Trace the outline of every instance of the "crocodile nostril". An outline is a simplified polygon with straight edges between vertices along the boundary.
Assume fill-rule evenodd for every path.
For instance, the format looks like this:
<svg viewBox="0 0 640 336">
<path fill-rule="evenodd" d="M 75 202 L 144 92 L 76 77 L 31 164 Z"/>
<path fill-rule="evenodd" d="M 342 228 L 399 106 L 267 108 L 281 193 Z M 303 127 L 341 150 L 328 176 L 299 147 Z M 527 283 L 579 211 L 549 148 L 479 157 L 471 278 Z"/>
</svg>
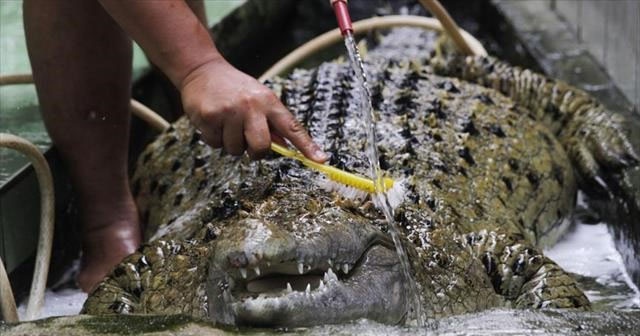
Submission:
<svg viewBox="0 0 640 336">
<path fill-rule="evenodd" d="M 227 257 L 227 259 L 229 263 L 232 267 L 240 268 L 241 267 L 246 267 L 248 264 L 248 260 L 244 252 L 231 252 Z"/>
</svg>

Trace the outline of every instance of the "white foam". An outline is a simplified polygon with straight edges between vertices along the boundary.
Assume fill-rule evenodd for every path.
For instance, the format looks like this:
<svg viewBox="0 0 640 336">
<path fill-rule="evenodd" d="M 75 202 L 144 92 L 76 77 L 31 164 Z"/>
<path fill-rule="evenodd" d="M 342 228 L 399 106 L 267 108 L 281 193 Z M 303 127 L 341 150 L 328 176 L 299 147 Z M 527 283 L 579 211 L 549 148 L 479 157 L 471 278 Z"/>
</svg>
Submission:
<svg viewBox="0 0 640 336">
<path fill-rule="evenodd" d="M 640 292 L 634 284 L 625 268 L 621 255 L 616 249 L 612 236 L 604 223 L 592 225 L 578 223 L 561 241 L 544 253 L 567 271 L 595 279 L 597 283 L 606 287 L 627 287 L 632 295 L 604 294 L 596 290 L 587 290 L 586 294 L 591 301 L 609 300 L 618 302 L 620 306 L 627 308 L 640 308 Z"/>
<path fill-rule="evenodd" d="M 385 195 L 388 203 L 391 209 L 395 209 L 404 201 L 407 191 L 405 179 L 395 180 L 392 188 L 386 191 Z M 379 210 L 382 206 L 381 202 L 383 202 L 379 194 L 375 196 L 377 197 L 373 197 L 374 203 Z"/>
<path fill-rule="evenodd" d="M 65 289 L 54 292 L 48 289 L 45 293 L 44 305 L 40 313 L 38 318 L 45 318 L 55 316 L 62 316 L 75 315 L 79 313 L 83 304 L 87 297 L 87 294 L 78 289 Z M 26 310 L 27 299 L 18 306 L 18 313 L 20 321 L 24 321 Z"/>
</svg>

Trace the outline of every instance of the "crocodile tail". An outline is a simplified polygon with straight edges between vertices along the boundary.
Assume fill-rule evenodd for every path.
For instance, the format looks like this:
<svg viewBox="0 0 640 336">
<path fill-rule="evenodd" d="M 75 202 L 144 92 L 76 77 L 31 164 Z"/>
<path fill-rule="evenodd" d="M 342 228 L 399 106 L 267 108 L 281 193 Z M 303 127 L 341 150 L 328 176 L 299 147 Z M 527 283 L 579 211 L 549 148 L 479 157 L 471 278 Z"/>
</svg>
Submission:
<svg viewBox="0 0 640 336">
<path fill-rule="evenodd" d="M 467 246 L 482 262 L 496 292 L 512 303 L 515 308 L 579 308 L 588 309 L 590 305 L 589 301 L 579 288 L 576 281 L 565 271 L 535 248 L 517 237 L 493 231 L 489 232 L 484 230 L 479 232 L 469 233 L 465 235 Z"/>
</svg>

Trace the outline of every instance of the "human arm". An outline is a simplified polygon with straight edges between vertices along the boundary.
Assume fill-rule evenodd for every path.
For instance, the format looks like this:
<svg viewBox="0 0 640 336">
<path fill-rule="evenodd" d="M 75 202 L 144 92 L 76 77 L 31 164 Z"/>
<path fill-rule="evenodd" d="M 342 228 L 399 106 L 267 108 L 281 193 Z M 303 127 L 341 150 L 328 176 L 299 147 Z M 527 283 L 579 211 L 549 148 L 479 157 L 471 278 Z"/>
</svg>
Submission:
<svg viewBox="0 0 640 336">
<path fill-rule="evenodd" d="M 268 151 L 271 140 L 271 131 L 277 135 L 287 139 L 306 156 L 316 161 L 325 161 L 327 157 L 311 139 L 306 131 L 280 102 L 274 93 L 254 79 L 231 66 L 220 54 L 206 29 L 183 0 L 162 1 L 99 0 L 101 4 L 126 32 L 141 45 L 149 57 L 169 78 L 181 93 L 186 113 L 195 126 L 202 132 L 204 140 L 214 148 L 223 147 L 229 153 L 239 155 L 246 149 L 252 157 L 258 158 Z"/>
</svg>

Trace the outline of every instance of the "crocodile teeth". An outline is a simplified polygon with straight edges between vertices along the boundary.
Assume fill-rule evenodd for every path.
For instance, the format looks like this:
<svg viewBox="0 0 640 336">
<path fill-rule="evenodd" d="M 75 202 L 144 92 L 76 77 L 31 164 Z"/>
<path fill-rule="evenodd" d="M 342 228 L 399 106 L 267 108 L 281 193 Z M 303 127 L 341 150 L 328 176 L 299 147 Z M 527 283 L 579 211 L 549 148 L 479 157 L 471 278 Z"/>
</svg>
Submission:
<svg viewBox="0 0 640 336">
<path fill-rule="evenodd" d="M 350 269 L 350 267 L 348 263 L 346 263 L 342 265 L 342 271 L 346 274 L 348 274 Z"/>
<path fill-rule="evenodd" d="M 304 270 L 304 266 L 303 263 L 298 263 L 297 267 L 299 274 L 303 274 Z"/>
<path fill-rule="evenodd" d="M 319 283 L 318 289 L 320 290 L 324 289 L 325 286 L 323 280 L 320 280 Z"/>
<path fill-rule="evenodd" d="M 287 285 L 286 289 L 287 293 L 291 293 L 293 290 L 290 283 L 288 282 L 287 281 Z"/>
<path fill-rule="evenodd" d="M 333 267 L 333 261 L 330 257 L 327 261 L 328 265 L 331 267 Z"/>
<path fill-rule="evenodd" d="M 308 283 L 306 287 L 305 292 L 308 296 L 309 295 L 311 290 L 310 283 Z"/>
<path fill-rule="evenodd" d="M 334 281 L 338 280 L 336 275 L 335 274 L 330 267 L 324 275 L 324 281 L 328 282 L 330 281 Z"/>
<path fill-rule="evenodd" d="M 246 268 L 240 268 L 239 270 L 241 275 L 243 279 L 246 279 L 247 277 L 247 272 Z"/>
<path fill-rule="evenodd" d="M 261 272 L 259 267 L 257 265 L 254 269 L 254 273 L 255 272 L 257 276 L 260 276 Z"/>
</svg>

